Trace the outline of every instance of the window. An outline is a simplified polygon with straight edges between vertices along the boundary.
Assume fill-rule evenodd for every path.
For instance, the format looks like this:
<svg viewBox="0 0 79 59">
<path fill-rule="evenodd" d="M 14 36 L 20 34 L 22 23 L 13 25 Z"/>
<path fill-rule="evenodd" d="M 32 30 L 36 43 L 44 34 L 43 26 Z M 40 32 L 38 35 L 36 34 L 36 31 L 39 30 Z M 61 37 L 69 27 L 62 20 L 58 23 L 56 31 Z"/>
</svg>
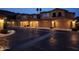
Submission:
<svg viewBox="0 0 79 59">
<path fill-rule="evenodd" d="M 27 16 L 22 16 L 22 19 L 27 19 Z"/>
<path fill-rule="evenodd" d="M 43 14 L 43 17 L 48 17 L 49 15 L 50 14 L 47 13 Z"/>
<path fill-rule="evenodd" d="M 43 15 L 42 13 L 42 18 L 48 18 L 49 17 L 49 13 L 44 13 Z"/>
<path fill-rule="evenodd" d="M 33 18 L 37 18 L 36 14 L 35 16 L 34 14 Z"/>
<path fill-rule="evenodd" d="M 58 17 L 61 17 L 62 15 L 62 13 L 60 11 L 58 14 Z"/>
<path fill-rule="evenodd" d="M 52 16 L 55 17 L 56 17 L 56 13 L 53 13 Z"/>
</svg>

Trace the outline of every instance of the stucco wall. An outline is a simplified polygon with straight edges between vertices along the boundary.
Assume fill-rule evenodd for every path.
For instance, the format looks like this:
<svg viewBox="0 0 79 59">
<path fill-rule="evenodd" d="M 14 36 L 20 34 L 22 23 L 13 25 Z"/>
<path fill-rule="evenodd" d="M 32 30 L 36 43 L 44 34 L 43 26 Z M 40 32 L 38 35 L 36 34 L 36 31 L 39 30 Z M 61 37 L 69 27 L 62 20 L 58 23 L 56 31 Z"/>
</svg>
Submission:
<svg viewBox="0 0 79 59">
<path fill-rule="evenodd" d="M 66 19 L 63 20 L 63 19 L 59 20 L 55 20 L 55 28 L 59 28 L 68 29 L 72 27 L 72 23 L 71 25 L 72 20 Z"/>
<path fill-rule="evenodd" d="M 52 22 L 50 21 L 39 21 L 38 25 L 40 26 L 38 27 L 51 27 L 52 26 Z"/>
</svg>

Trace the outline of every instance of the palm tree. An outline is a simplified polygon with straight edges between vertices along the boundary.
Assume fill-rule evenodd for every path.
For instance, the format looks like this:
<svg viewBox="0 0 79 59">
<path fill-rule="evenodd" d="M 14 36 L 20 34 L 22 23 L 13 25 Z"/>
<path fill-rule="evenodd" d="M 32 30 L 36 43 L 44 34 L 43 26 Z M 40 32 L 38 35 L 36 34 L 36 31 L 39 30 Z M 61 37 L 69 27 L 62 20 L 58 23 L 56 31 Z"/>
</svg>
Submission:
<svg viewBox="0 0 79 59">
<path fill-rule="evenodd" d="M 39 13 L 43 10 L 40 8 L 38 8 L 36 9 L 37 13 Z"/>
<path fill-rule="evenodd" d="M 40 12 L 43 10 L 40 8 L 38 8 L 36 9 L 37 13 L 37 18 L 40 19 Z"/>
</svg>

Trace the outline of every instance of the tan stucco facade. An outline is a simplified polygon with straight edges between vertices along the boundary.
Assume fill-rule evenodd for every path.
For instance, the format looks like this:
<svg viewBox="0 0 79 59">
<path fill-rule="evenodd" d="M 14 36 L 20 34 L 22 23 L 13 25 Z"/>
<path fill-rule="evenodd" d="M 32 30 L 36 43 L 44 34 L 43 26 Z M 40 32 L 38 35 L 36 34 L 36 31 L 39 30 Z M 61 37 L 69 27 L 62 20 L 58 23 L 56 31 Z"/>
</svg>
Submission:
<svg viewBox="0 0 79 59">
<path fill-rule="evenodd" d="M 39 21 L 38 25 L 39 23 L 39 27 L 51 27 L 52 25 L 51 21 L 50 21 L 42 20 L 44 21 Z"/>
<path fill-rule="evenodd" d="M 27 27 L 29 25 L 30 27 L 33 27 L 36 28 L 36 27 L 47 27 L 50 28 L 50 27 L 53 27 L 54 28 L 70 29 L 70 28 L 75 27 L 75 23 L 73 21 L 74 21 L 75 17 L 74 17 L 74 13 L 73 12 L 70 12 L 66 10 L 63 10 L 63 9 L 54 9 L 54 10 L 52 10 L 51 12 L 43 12 L 43 13 L 40 13 L 40 15 L 42 15 L 40 19 L 37 18 L 33 18 L 33 16 L 35 16 L 35 15 L 28 15 L 28 18 L 27 18 L 27 15 L 21 15 L 16 18 L 17 20 L 20 20 L 17 22 L 15 20 L 14 22 L 11 22 L 11 24 L 12 26 L 16 26 L 15 23 L 19 23 L 19 25 L 20 27 Z M 24 18 L 21 19 L 22 16 L 24 16 Z M 26 16 L 26 19 L 25 16 Z M 36 15 L 37 16 L 37 15 Z M 45 16 L 46 15 L 46 16 Z M 19 19 L 18 19 L 19 18 Z"/>
<path fill-rule="evenodd" d="M 60 19 L 59 20 L 55 20 L 55 28 L 60 28 L 67 29 L 72 28 L 72 20 L 64 19 L 65 20 Z"/>
</svg>

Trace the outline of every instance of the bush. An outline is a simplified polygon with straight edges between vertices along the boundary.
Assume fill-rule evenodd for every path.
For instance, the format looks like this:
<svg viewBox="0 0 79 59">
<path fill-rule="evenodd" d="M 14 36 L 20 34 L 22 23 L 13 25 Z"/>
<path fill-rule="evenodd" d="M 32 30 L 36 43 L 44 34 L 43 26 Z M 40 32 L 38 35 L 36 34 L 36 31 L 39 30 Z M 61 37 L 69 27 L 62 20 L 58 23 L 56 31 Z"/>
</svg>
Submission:
<svg viewBox="0 0 79 59">
<path fill-rule="evenodd" d="M 72 31 L 78 31 L 78 29 L 76 28 L 72 28 Z"/>
<path fill-rule="evenodd" d="M 0 33 L 5 34 L 9 33 L 8 32 L 8 30 L 4 29 L 5 30 L 1 30 Z"/>
</svg>

